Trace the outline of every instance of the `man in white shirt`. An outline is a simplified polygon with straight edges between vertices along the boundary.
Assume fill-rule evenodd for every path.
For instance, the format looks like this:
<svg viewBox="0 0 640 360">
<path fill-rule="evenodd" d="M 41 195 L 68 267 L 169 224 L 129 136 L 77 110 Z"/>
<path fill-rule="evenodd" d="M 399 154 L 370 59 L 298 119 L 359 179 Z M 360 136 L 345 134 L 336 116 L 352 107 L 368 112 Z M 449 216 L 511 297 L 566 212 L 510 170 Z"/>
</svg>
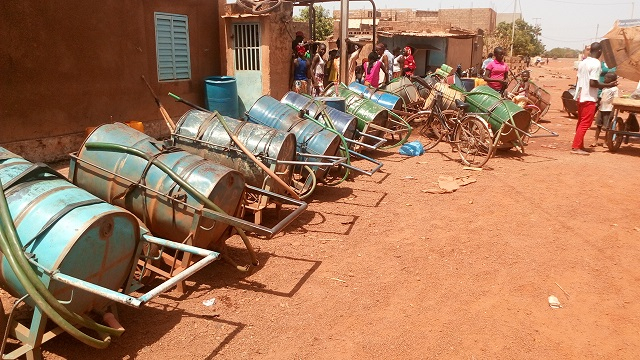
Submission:
<svg viewBox="0 0 640 360">
<path fill-rule="evenodd" d="M 578 120 L 576 126 L 576 131 L 572 145 L 571 154 L 588 155 L 589 153 L 584 150 L 584 136 L 592 124 L 596 110 L 596 105 L 598 94 L 598 89 L 602 89 L 617 86 L 617 81 L 606 83 L 599 82 L 599 78 L 601 71 L 601 64 L 599 59 L 602 54 L 602 49 L 600 43 L 596 42 L 591 44 L 589 57 L 580 62 L 578 68 L 576 90 L 575 96 L 578 104 Z"/>
</svg>

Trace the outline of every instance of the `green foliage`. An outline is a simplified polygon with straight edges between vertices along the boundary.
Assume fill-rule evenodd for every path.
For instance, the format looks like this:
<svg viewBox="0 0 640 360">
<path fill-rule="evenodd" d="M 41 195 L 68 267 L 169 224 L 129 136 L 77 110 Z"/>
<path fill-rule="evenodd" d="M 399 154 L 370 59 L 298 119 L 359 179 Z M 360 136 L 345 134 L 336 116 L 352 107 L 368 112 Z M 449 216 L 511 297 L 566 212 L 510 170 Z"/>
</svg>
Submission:
<svg viewBox="0 0 640 360">
<path fill-rule="evenodd" d="M 321 5 L 314 5 L 315 15 L 316 31 L 315 38 L 320 41 L 325 39 L 330 36 L 333 32 L 333 19 L 328 9 L 324 9 Z M 309 10 L 305 6 L 300 12 L 300 16 L 294 16 L 294 21 L 303 22 L 309 22 Z"/>
<path fill-rule="evenodd" d="M 581 52 L 578 50 L 567 48 L 554 48 L 549 51 L 545 52 L 543 56 L 553 58 L 577 58 L 578 56 Z"/>
<path fill-rule="evenodd" d="M 541 32 L 541 27 L 531 25 L 521 19 L 515 20 L 515 33 L 513 37 L 513 55 L 534 56 L 542 54 L 545 50 L 544 46 L 539 39 Z M 502 46 L 505 50 L 506 54 L 510 55 L 512 40 L 512 23 L 501 22 L 497 26 L 495 31 L 485 37 L 485 53 L 492 52 L 496 46 Z"/>
</svg>

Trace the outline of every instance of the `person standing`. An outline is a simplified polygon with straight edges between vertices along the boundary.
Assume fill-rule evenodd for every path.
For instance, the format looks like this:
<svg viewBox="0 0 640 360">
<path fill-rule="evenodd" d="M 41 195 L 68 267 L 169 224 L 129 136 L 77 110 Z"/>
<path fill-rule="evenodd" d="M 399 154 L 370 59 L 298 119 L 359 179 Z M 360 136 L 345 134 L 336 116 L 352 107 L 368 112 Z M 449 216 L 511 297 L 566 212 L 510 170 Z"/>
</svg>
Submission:
<svg viewBox="0 0 640 360">
<path fill-rule="evenodd" d="M 407 46 L 405 46 L 403 54 L 404 58 L 404 62 L 402 70 L 402 75 L 411 78 L 414 74 L 415 71 L 417 67 L 413 56 L 411 47 Z"/>
<path fill-rule="evenodd" d="M 619 92 L 617 86 L 613 86 L 602 90 L 599 105 L 599 109 L 596 116 L 596 126 L 594 142 L 589 147 L 596 147 L 598 144 L 598 139 L 602 128 L 609 129 L 611 117 L 613 110 L 613 99 L 619 96 Z M 610 83 L 617 80 L 617 76 L 615 72 L 611 71 L 606 73 L 603 83 Z"/>
<path fill-rule="evenodd" d="M 310 70 L 309 61 L 305 58 L 306 50 L 304 46 L 300 45 L 297 48 L 297 57 L 292 61 L 292 65 L 291 70 L 293 74 L 293 80 L 291 86 L 292 91 L 301 94 L 309 94 L 309 84 Z"/>
<path fill-rule="evenodd" d="M 485 70 L 486 70 L 486 66 L 494 60 L 494 55 L 493 53 L 489 53 L 486 59 L 483 61 L 481 69 L 483 74 L 484 74 Z"/>
<path fill-rule="evenodd" d="M 571 149 L 571 154 L 588 155 L 590 153 L 584 150 L 584 136 L 592 124 L 596 110 L 596 105 L 598 94 L 598 89 L 610 88 L 617 86 L 617 80 L 607 83 L 600 83 L 599 77 L 602 70 L 599 59 L 602 54 L 602 49 L 600 43 L 595 42 L 590 45 L 589 57 L 580 62 L 578 67 L 575 97 L 578 107 L 578 120 L 576 126 L 576 131 Z"/>
<path fill-rule="evenodd" d="M 401 49 L 397 48 L 394 52 L 395 58 L 394 56 L 393 69 L 393 77 L 394 79 L 399 77 L 402 76 L 402 73 L 404 65 L 404 59 L 405 59 Z"/>
<path fill-rule="evenodd" d="M 321 96 L 324 85 L 325 69 L 325 61 L 323 57 L 326 52 L 326 45 L 323 43 L 318 46 L 318 51 L 315 55 L 311 63 L 312 75 L 312 96 L 316 97 Z"/>
<path fill-rule="evenodd" d="M 501 47 L 496 47 L 493 52 L 494 60 L 487 65 L 485 69 L 483 78 L 487 83 L 487 85 L 501 94 L 502 94 L 507 85 L 507 78 L 509 70 L 508 65 L 504 61 L 504 49 Z"/>
<path fill-rule="evenodd" d="M 387 73 L 385 78 L 389 79 L 393 77 L 393 54 L 387 50 L 385 45 L 382 43 L 378 43 L 375 47 L 375 51 L 378 55 Z"/>
<path fill-rule="evenodd" d="M 384 84 L 388 81 L 388 70 L 385 66 L 382 60 L 378 60 L 378 53 L 375 52 L 371 52 L 368 57 L 368 62 L 364 68 L 365 81 L 365 85 L 370 86 L 377 88 L 381 85 L 380 80 L 380 73 L 384 74 Z"/>
</svg>

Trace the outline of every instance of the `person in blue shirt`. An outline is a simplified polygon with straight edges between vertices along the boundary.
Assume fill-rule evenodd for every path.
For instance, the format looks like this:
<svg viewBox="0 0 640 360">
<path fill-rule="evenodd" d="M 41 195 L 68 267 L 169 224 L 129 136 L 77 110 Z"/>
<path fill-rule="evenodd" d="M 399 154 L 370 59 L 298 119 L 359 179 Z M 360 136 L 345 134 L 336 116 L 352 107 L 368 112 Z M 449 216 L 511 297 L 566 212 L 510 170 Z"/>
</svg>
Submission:
<svg viewBox="0 0 640 360">
<path fill-rule="evenodd" d="M 309 94 L 309 82 L 311 66 L 310 67 L 310 62 L 306 57 L 306 50 L 304 46 L 299 45 L 296 51 L 298 56 L 293 60 L 291 70 L 293 74 L 293 78 L 291 86 L 292 91 L 302 94 Z"/>
</svg>

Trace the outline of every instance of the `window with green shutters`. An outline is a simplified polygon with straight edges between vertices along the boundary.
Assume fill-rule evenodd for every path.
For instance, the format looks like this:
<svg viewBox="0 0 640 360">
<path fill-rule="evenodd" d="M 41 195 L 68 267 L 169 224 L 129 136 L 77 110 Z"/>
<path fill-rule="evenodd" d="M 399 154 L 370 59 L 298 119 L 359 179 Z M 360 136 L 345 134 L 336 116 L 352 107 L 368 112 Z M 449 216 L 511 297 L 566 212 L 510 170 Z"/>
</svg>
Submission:
<svg viewBox="0 0 640 360">
<path fill-rule="evenodd" d="M 156 43 L 157 57 L 158 79 L 161 81 L 187 79 L 191 78 L 188 23 L 188 17 L 185 15 L 181 15 L 155 12 L 155 19 Z"/>
</svg>

